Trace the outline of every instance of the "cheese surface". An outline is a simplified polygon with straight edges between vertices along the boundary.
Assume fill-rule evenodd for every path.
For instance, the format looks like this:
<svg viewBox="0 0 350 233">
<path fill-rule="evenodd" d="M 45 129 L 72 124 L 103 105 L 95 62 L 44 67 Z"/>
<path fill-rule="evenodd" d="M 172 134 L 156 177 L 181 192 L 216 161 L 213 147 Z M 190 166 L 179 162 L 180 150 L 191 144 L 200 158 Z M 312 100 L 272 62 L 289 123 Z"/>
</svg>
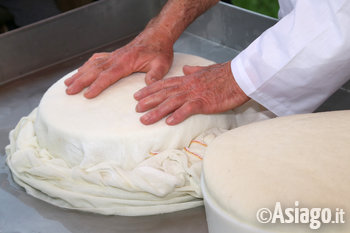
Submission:
<svg viewBox="0 0 350 233">
<path fill-rule="evenodd" d="M 308 208 L 329 208 L 335 213 L 337 208 L 341 208 L 346 212 L 350 211 L 350 111 L 328 112 L 296 115 L 259 122 L 237 128 L 220 135 L 209 145 L 204 158 L 203 169 L 206 185 L 211 197 L 215 199 L 219 206 L 232 216 L 242 222 L 275 232 L 314 232 L 305 224 L 260 224 L 256 217 L 257 211 L 262 208 L 268 208 L 273 211 L 276 202 L 280 202 L 283 208 L 303 207 Z M 349 228 L 346 224 L 324 224 L 318 232 L 349 232 Z M 300 203 L 295 207 L 295 202 Z"/>
<path fill-rule="evenodd" d="M 234 112 L 230 111 L 226 113 L 213 115 L 196 115 L 175 126 L 168 126 L 164 119 L 154 124 L 146 126 L 141 123 L 139 119 L 143 114 L 135 111 L 137 102 L 133 97 L 134 93 L 145 86 L 144 73 L 136 73 L 118 81 L 95 98 L 91 99 L 84 98 L 82 93 L 75 95 L 65 95 L 65 89 L 64 80 L 73 74 L 71 73 L 52 86 L 44 95 L 39 105 L 35 128 L 40 146 L 46 149 L 55 157 L 64 159 L 70 166 L 78 165 L 87 167 L 103 161 L 113 161 L 123 168 L 131 169 L 146 158 L 150 152 L 158 152 L 168 149 L 182 149 L 194 138 L 204 131 L 214 127 L 219 128 L 229 129 L 235 126 Z M 208 65 L 214 63 L 201 57 L 184 54 L 175 54 L 174 62 L 171 69 L 165 78 L 183 75 L 182 70 L 183 65 Z"/>
<path fill-rule="evenodd" d="M 138 121 L 141 115 L 135 111 L 137 101 L 132 97 L 135 92 L 145 86 L 144 78 L 146 74 L 136 73 L 119 81 L 94 99 L 86 99 L 82 93 L 70 96 L 65 93 L 64 80 L 75 72 L 72 72 L 55 83 L 44 95 L 37 109 L 27 116 L 22 118 L 16 127 L 10 134 L 10 145 L 6 146 L 7 161 L 16 182 L 25 188 L 29 194 L 60 207 L 104 214 L 130 215 L 129 216 L 165 213 L 191 208 L 202 205 L 200 184 L 201 160 L 207 145 L 218 135 L 224 131 L 236 126 L 234 111 L 213 115 L 196 115 L 175 126 L 168 126 L 163 120 L 147 127 Z M 182 65 L 208 65 L 214 63 L 196 56 L 184 54 L 175 54 L 173 66 L 166 77 L 183 75 Z"/>
</svg>

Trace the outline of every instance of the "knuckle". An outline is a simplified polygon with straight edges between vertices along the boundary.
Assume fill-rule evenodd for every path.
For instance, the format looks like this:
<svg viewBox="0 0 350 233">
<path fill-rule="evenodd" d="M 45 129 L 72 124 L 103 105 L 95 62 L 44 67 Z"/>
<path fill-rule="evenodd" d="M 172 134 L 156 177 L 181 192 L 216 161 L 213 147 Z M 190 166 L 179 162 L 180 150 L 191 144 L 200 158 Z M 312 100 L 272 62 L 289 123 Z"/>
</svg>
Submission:
<svg viewBox="0 0 350 233">
<path fill-rule="evenodd" d="M 89 60 L 93 60 L 97 58 L 97 56 L 98 58 L 100 53 L 94 53 Z"/>
<path fill-rule="evenodd" d="M 185 112 L 192 113 L 197 113 L 201 112 L 201 111 L 203 104 L 201 100 L 199 99 L 195 99 L 197 100 L 194 100 L 190 102 L 189 103 L 186 107 L 188 109 L 184 109 L 187 111 Z"/>
<path fill-rule="evenodd" d="M 204 107 L 206 102 L 204 101 L 206 100 L 201 99 L 197 99 L 195 102 L 196 108 L 197 106 L 197 111 L 199 111 L 203 110 L 203 106 Z"/>
<path fill-rule="evenodd" d="M 165 106 L 163 105 L 159 105 L 161 106 L 156 107 L 154 111 L 153 110 L 153 115 L 155 118 L 162 117 L 166 112 Z"/>
<path fill-rule="evenodd" d="M 165 80 L 160 80 L 159 82 L 155 83 L 156 84 L 154 85 L 159 87 L 159 89 L 164 89 L 166 85 L 165 86 L 166 82 Z"/>
<path fill-rule="evenodd" d="M 64 81 L 70 83 L 71 83 L 75 80 L 76 80 L 78 76 L 72 75 L 74 76 L 72 76 L 69 78 Z"/>
<path fill-rule="evenodd" d="M 114 83 L 114 77 L 110 72 L 104 71 L 105 72 L 101 72 L 99 75 L 99 78 L 97 78 L 101 80 L 101 83 L 103 83 L 107 85 L 110 85 Z"/>
<path fill-rule="evenodd" d="M 86 65 L 84 65 L 80 67 L 79 66 L 78 71 L 73 77 L 80 73 L 83 73 L 84 67 Z"/>
<path fill-rule="evenodd" d="M 93 83 L 93 88 L 96 89 L 101 90 L 105 89 L 105 84 L 104 86 L 103 80 L 99 79 L 97 80 Z"/>
<path fill-rule="evenodd" d="M 76 83 L 80 86 L 84 86 L 88 84 L 87 80 L 83 78 L 81 78 L 77 80 Z"/>
<path fill-rule="evenodd" d="M 140 53 L 144 51 L 146 49 L 142 46 L 138 46 L 140 45 L 136 46 L 133 46 L 131 50 L 129 50 L 133 53 Z"/>
<path fill-rule="evenodd" d="M 145 92 L 149 94 L 154 93 L 160 91 L 164 89 L 164 80 L 160 80 L 158 81 L 157 81 L 153 83 L 146 87 L 145 88 Z"/>
<path fill-rule="evenodd" d="M 165 88 L 163 89 L 162 89 L 161 93 L 163 98 L 171 97 L 171 96 L 175 94 L 174 92 L 174 88 Z"/>
<path fill-rule="evenodd" d="M 163 117 L 168 114 L 169 110 L 167 106 L 168 105 L 162 104 L 160 105 L 153 110 L 155 111 L 152 111 L 153 115 L 153 116 L 155 119 L 159 119 Z"/>
<path fill-rule="evenodd" d="M 173 97 L 172 99 L 171 97 L 166 99 L 159 105 L 162 106 L 164 109 L 164 111 L 170 112 L 177 108 L 178 104 L 178 103 L 177 99 Z"/>
<path fill-rule="evenodd" d="M 84 75 L 76 79 L 76 83 L 77 82 L 81 85 L 87 85 L 91 83 L 91 76 L 89 77 L 88 75 Z"/>
<path fill-rule="evenodd" d="M 163 100 L 169 97 L 169 94 L 167 89 L 161 89 L 158 93 L 154 94 L 157 95 L 158 99 Z"/>
<path fill-rule="evenodd" d="M 148 109 L 150 105 L 151 107 L 152 103 L 152 100 L 151 100 L 147 98 L 140 100 L 138 104 L 138 108 L 140 111 L 144 111 Z"/>
<path fill-rule="evenodd" d="M 154 64 L 155 69 L 159 72 L 164 73 L 169 70 L 170 66 L 169 62 L 168 62 L 163 59 L 159 60 L 156 60 Z"/>
<path fill-rule="evenodd" d="M 101 57 L 106 55 L 106 53 L 100 52 L 96 52 L 98 53 L 94 53 L 93 56 L 97 57 Z"/>
<path fill-rule="evenodd" d="M 194 107 L 193 106 L 191 103 L 189 104 L 187 104 L 183 106 L 183 112 L 188 113 L 194 112 L 193 111 Z"/>
</svg>

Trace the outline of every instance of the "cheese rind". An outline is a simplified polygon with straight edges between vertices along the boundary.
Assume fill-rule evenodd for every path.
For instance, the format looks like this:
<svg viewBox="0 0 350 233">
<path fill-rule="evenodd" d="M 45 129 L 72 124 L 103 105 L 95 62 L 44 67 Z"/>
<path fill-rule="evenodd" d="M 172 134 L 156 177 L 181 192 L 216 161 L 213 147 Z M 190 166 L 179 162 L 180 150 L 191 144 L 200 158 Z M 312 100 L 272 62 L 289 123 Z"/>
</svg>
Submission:
<svg viewBox="0 0 350 233">
<path fill-rule="evenodd" d="M 312 208 L 316 207 L 323 208 L 330 208 L 335 211 L 339 207 L 349 212 L 350 204 L 350 111 L 336 111 L 332 112 L 317 113 L 289 116 L 254 123 L 231 130 L 217 137 L 208 147 L 203 164 L 203 170 L 206 184 L 210 194 L 222 209 L 230 213 L 232 217 L 250 225 L 279 232 L 306 232 L 311 231 L 307 224 L 260 224 L 256 217 L 257 211 L 262 208 L 268 208 L 273 211 L 276 202 L 280 202 L 283 208 L 295 208 L 295 202 L 298 201 L 300 207 Z M 321 227 L 329 230 L 327 232 L 349 232 L 345 224 L 331 225 Z"/>
<path fill-rule="evenodd" d="M 93 99 L 87 99 L 83 97 L 83 93 L 71 96 L 65 94 L 64 80 L 74 73 L 70 73 L 53 85 L 44 95 L 39 105 L 35 128 L 40 146 L 46 149 L 55 157 L 64 159 L 70 166 L 80 165 L 86 167 L 105 161 L 113 161 L 123 168 L 131 169 L 146 158 L 149 152 L 158 152 L 168 149 L 182 149 L 194 138 L 204 131 L 214 127 L 228 129 L 235 127 L 235 120 L 233 111 L 214 115 L 196 115 L 175 126 L 168 126 L 164 119 L 152 125 L 143 125 L 139 119 L 143 114 L 134 112 L 137 102 L 133 97 L 134 93 L 145 86 L 144 73 L 135 73 L 126 78 L 120 80 Z M 183 75 L 182 70 L 183 65 L 208 65 L 214 62 L 196 56 L 185 54 L 175 54 L 174 63 L 166 78 Z"/>
</svg>

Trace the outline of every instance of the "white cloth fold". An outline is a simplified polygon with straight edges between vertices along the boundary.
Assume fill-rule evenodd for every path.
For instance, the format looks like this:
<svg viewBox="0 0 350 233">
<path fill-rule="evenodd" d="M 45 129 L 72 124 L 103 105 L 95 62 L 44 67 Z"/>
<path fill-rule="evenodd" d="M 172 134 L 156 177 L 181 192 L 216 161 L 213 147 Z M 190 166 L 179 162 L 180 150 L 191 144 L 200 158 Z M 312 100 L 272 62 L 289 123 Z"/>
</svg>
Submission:
<svg viewBox="0 0 350 233">
<path fill-rule="evenodd" d="M 207 147 L 216 137 L 227 130 L 215 128 L 208 130 L 189 142 L 188 146 L 181 150 L 175 149 L 170 149 L 158 152 L 150 152 L 146 159 L 130 170 L 124 168 L 112 161 L 101 162 L 88 167 L 78 165 L 71 167 L 65 160 L 52 156 L 46 149 L 39 147 L 34 126 L 37 109 L 30 114 L 22 118 L 14 130 L 10 131 L 10 144 L 6 147 L 7 163 L 11 170 L 15 181 L 26 189 L 27 193 L 50 203 L 61 207 L 109 215 L 124 215 L 129 216 L 148 215 L 171 212 L 195 207 L 202 205 L 202 195 L 200 186 L 201 162 Z M 240 125 L 272 117 L 265 109 L 253 102 L 249 102 L 235 111 L 237 117 L 236 120 Z"/>
</svg>

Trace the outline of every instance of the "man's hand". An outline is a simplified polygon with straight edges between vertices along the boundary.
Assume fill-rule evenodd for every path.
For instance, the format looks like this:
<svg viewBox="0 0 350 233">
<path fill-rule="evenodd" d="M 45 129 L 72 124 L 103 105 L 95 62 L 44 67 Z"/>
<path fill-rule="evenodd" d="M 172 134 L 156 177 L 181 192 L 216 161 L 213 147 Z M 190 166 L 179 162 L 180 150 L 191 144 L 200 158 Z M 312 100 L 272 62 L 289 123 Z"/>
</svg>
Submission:
<svg viewBox="0 0 350 233">
<path fill-rule="evenodd" d="M 142 33 L 131 42 L 125 46 L 110 53 L 99 53 L 95 54 L 80 68 L 76 74 L 66 80 L 65 83 L 67 87 L 66 92 L 68 94 L 76 94 L 82 91 L 84 88 L 89 87 L 83 95 L 87 98 L 93 98 L 100 94 L 105 89 L 122 78 L 127 76 L 135 72 L 147 72 L 145 80 L 148 85 L 163 78 L 170 68 L 173 58 L 173 42 L 169 40 L 163 35 L 159 35 L 160 33 L 154 33 L 149 30 L 149 31 Z"/>
<path fill-rule="evenodd" d="M 178 124 L 190 116 L 196 114 L 210 114 L 222 112 L 232 109 L 241 105 L 249 100 L 249 99 L 236 83 L 231 71 L 229 62 L 221 64 L 217 64 L 206 67 L 192 66 L 184 66 L 183 71 L 186 76 L 176 77 L 158 81 L 140 90 L 134 94 L 135 99 L 139 101 L 136 107 L 136 112 L 143 112 L 151 110 L 140 118 L 141 122 L 146 125 L 155 123 L 166 116 L 170 114 L 166 120 L 166 124 L 173 125 Z"/>
<path fill-rule="evenodd" d="M 127 45 L 111 53 L 98 53 L 91 57 L 82 67 L 78 69 L 78 73 L 74 75 L 65 81 L 67 94 L 76 94 L 82 91 L 84 88 L 89 87 L 84 94 L 86 98 L 93 98 L 100 94 L 104 89 L 121 79 L 135 72 L 147 72 L 145 80 L 147 85 L 163 78 L 170 68 L 173 57 L 173 45 L 178 38 L 188 25 L 197 17 L 219 1 L 217 0 L 168 0 L 158 16 L 152 19 L 148 24 L 143 32 Z"/>
</svg>

